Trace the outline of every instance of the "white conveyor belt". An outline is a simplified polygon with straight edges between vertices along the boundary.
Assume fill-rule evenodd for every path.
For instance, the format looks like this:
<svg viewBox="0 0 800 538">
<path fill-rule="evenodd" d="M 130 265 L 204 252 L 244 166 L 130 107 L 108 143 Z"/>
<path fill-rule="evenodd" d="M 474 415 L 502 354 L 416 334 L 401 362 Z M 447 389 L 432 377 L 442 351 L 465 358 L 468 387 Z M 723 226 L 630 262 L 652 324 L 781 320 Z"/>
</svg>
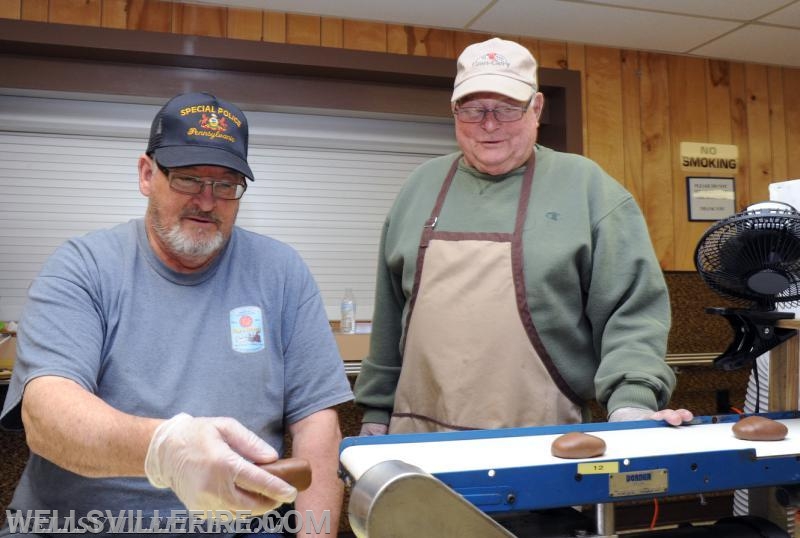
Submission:
<svg viewBox="0 0 800 538">
<path fill-rule="evenodd" d="M 598 458 L 568 460 L 551 456 L 551 444 L 560 434 L 502 437 L 502 430 L 495 430 L 497 437 L 423 442 L 411 442 L 347 446 L 340 454 L 340 461 L 355 480 L 374 465 L 383 461 L 398 460 L 414 465 L 431 474 L 560 464 L 571 462 L 635 459 L 644 457 L 732 450 L 754 449 L 757 458 L 800 454 L 800 419 L 778 420 L 788 427 L 788 435 L 783 441 L 746 441 L 735 438 L 732 432 L 733 423 L 701 424 L 676 427 L 667 426 L 661 427 L 586 432 L 605 440 L 606 453 Z"/>
</svg>

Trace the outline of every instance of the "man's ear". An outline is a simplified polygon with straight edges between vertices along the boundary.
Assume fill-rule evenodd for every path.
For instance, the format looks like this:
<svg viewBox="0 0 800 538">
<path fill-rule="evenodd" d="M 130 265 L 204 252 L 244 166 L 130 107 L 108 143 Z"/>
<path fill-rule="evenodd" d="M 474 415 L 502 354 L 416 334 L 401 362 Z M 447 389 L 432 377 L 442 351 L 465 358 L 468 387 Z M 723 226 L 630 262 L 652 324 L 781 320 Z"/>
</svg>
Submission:
<svg viewBox="0 0 800 538">
<path fill-rule="evenodd" d="M 153 190 L 153 183 L 158 172 L 157 166 L 154 160 L 145 154 L 142 154 L 138 160 L 139 190 L 144 196 L 149 197 Z"/>
<path fill-rule="evenodd" d="M 534 97 L 533 102 L 531 106 L 533 109 L 537 122 L 538 123 L 542 113 L 544 105 L 544 96 L 541 92 L 537 92 Z"/>
</svg>

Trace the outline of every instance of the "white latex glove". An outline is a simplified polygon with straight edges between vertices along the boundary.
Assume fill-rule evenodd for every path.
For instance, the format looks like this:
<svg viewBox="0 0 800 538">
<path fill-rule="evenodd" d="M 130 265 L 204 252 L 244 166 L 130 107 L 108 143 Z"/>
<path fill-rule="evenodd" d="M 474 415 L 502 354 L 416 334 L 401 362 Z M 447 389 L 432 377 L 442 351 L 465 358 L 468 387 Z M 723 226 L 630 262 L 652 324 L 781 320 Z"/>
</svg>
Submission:
<svg viewBox="0 0 800 538">
<path fill-rule="evenodd" d="M 693 414 L 689 411 L 685 409 L 679 409 L 675 410 L 669 409 L 665 409 L 655 412 L 649 409 L 630 407 L 623 407 L 616 410 L 609 416 L 608 421 L 615 422 L 645 420 L 665 420 L 669 425 L 678 426 L 693 419 Z"/>
<path fill-rule="evenodd" d="M 369 436 L 386 435 L 388 432 L 388 425 L 384 424 L 376 423 L 371 423 L 367 422 L 362 424 L 362 427 L 360 431 L 359 436 Z"/>
<path fill-rule="evenodd" d="M 287 483 L 250 462 L 269 463 L 278 459 L 277 451 L 233 418 L 195 418 L 182 412 L 163 423 L 155 431 L 146 455 L 145 472 L 151 484 L 158 488 L 171 488 L 188 510 L 208 510 L 249 511 L 254 515 L 260 515 L 296 498 L 297 490 Z"/>
</svg>

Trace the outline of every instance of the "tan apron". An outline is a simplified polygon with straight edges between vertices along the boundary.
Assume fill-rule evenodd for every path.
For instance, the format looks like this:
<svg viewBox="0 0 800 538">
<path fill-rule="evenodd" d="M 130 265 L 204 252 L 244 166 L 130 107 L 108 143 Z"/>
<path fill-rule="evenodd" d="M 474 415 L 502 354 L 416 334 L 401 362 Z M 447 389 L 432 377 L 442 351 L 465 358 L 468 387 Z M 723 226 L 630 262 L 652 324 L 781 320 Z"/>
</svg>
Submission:
<svg viewBox="0 0 800 538">
<path fill-rule="evenodd" d="M 420 243 L 403 352 L 403 365 L 396 393 L 394 410 L 390 423 L 390 433 L 443 431 L 574 423 L 581 422 L 580 400 L 567 386 L 551 362 L 539 339 L 528 310 L 523 269 L 522 234 L 531 189 L 535 154 L 528 163 L 523 179 L 513 233 L 471 233 L 436 231 L 438 217 L 458 166 L 459 157 L 454 162 L 441 189 L 430 218 L 425 225 Z"/>
</svg>

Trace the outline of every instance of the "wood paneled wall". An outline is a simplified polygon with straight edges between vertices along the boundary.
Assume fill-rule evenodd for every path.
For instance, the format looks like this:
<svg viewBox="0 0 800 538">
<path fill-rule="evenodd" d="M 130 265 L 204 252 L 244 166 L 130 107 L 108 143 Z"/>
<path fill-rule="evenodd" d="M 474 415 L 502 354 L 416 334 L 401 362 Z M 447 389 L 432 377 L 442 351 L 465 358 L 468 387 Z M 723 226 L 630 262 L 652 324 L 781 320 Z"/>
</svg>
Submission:
<svg viewBox="0 0 800 538">
<path fill-rule="evenodd" d="M 692 255 L 697 241 L 710 223 L 688 221 L 684 172 L 679 167 L 679 143 L 685 141 L 738 145 L 740 165 L 736 178 L 736 210 L 768 198 L 768 183 L 800 177 L 800 83 L 800 69 L 703 59 L 664 54 L 532 39 L 509 35 L 529 48 L 543 67 L 579 70 L 583 83 L 583 143 L 586 155 L 599 163 L 633 193 L 645 213 L 657 253 L 664 270 L 694 270 Z M 313 16 L 143 0 L 0 0 L 0 17 L 45 22 L 176 33 L 436 57 L 455 58 L 466 45 L 486 39 L 483 34 Z"/>
</svg>

